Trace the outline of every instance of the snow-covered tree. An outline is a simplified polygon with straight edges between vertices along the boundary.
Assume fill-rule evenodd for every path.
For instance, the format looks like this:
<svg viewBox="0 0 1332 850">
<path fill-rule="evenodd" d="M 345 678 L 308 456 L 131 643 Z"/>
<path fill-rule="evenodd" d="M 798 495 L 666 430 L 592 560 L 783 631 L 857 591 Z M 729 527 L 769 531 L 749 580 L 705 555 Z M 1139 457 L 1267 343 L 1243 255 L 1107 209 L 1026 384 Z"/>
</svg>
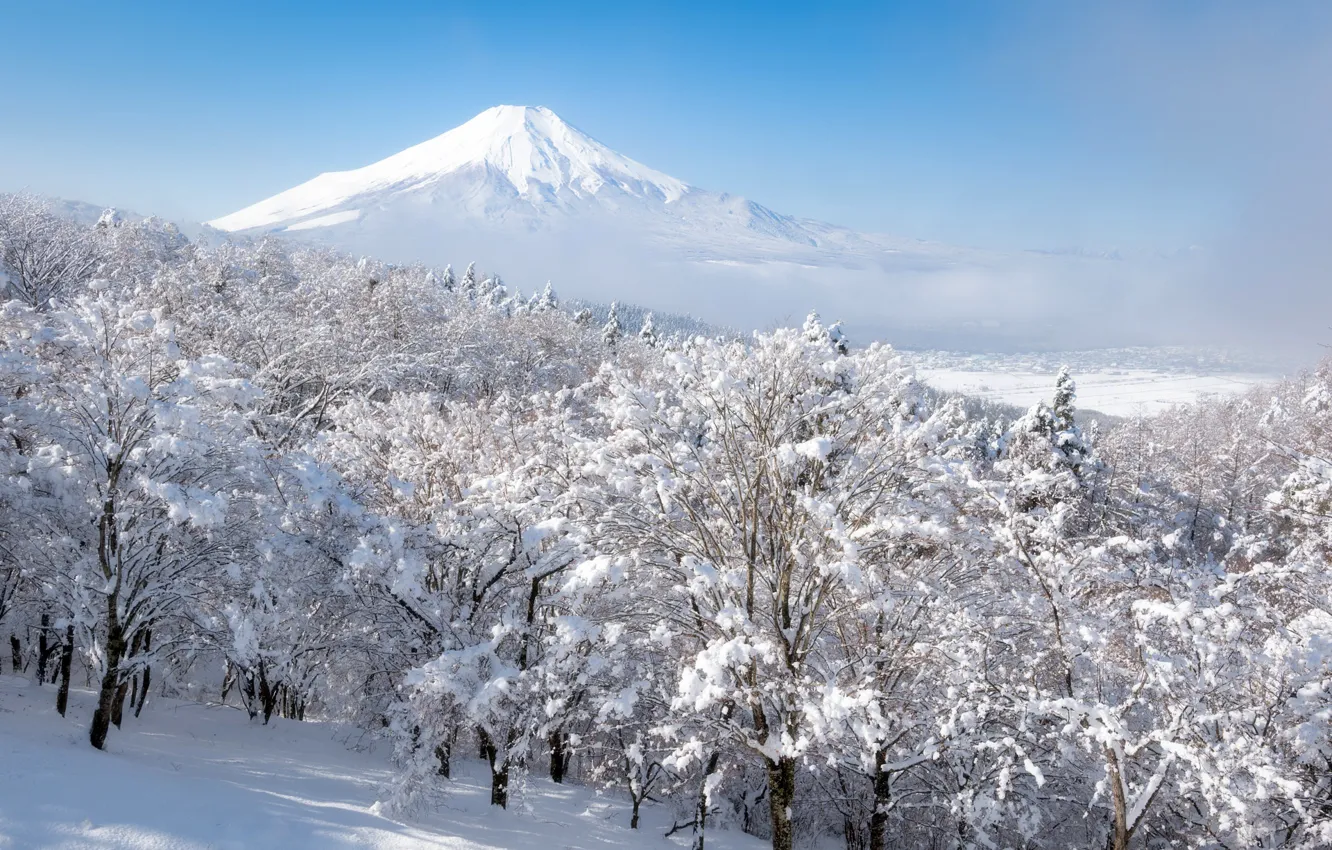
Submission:
<svg viewBox="0 0 1332 850">
<path fill-rule="evenodd" d="M 623 331 L 618 316 L 618 302 L 612 302 L 609 308 L 607 319 L 601 330 L 603 345 L 614 351 L 623 335 Z"/>
<path fill-rule="evenodd" d="M 52 301 L 72 292 L 94 277 L 103 258 L 93 233 L 50 211 L 42 201 L 31 195 L 0 195 L 0 285 L 7 296 L 39 309 L 45 309 Z"/>
<path fill-rule="evenodd" d="M 642 342 L 649 347 L 657 347 L 660 341 L 653 321 L 653 317 L 652 313 L 648 313 L 640 330 L 639 337 Z"/>
</svg>

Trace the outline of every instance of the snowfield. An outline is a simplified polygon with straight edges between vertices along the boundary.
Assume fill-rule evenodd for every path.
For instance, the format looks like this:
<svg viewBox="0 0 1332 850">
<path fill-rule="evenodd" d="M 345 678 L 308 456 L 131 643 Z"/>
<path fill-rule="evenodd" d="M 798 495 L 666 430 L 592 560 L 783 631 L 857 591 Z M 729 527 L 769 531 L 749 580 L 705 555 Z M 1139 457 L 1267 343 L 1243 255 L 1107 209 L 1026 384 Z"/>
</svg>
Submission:
<svg viewBox="0 0 1332 850">
<path fill-rule="evenodd" d="M 439 810 L 406 822 L 380 816 L 373 804 L 393 773 L 385 752 L 357 730 L 325 723 L 274 719 L 267 727 L 253 723 L 238 708 L 150 698 L 141 718 L 125 717 L 123 730 L 114 730 L 103 753 L 90 748 L 86 737 L 96 695 L 86 691 L 72 691 L 69 717 L 62 718 L 54 711 L 55 689 L 12 676 L 0 676 L 0 850 L 293 850 L 339 848 L 485 850 L 593 850 L 597 848 L 667 848 L 687 845 L 688 829 L 669 840 L 662 837 L 672 823 L 669 811 L 646 805 L 641 830 L 628 830 L 629 807 L 623 798 L 576 785 L 559 786 L 534 776 L 505 811 L 490 807 L 487 769 L 480 761 L 458 761 Z M 719 830 L 708 833 L 709 848 L 761 848 L 765 844 L 741 833 Z"/>
<path fill-rule="evenodd" d="M 1079 407 L 1114 416 L 1150 415 L 1180 404 L 1193 403 L 1204 397 L 1241 393 L 1254 386 L 1274 380 L 1272 376 L 1251 373 L 1206 375 L 1177 374 L 1152 370 L 1125 370 L 1076 374 Z M 927 384 L 943 390 L 1028 408 L 1040 401 L 1048 401 L 1058 372 L 1019 372 L 921 368 L 918 374 Z"/>
<path fill-rule="evenodd" d="M 1067 366 L 1077 385 L 1078 408 L 1118 417 L 1154 414 L 1178 405 L 1194 403 L 1204 398 L 1236 395 L 1273 382 L 1289 371 L 1290 365 L 1260 353 L 1238 353 L 1220 349 L 1165 346 L 1015 353 L 972 353 L 938 350 L 902 351 L 922 381 L 936 389 L 1013 406 L 1025 410 L 1042 401 L 1048 403 L 1060 368 Z"/>
</svg>

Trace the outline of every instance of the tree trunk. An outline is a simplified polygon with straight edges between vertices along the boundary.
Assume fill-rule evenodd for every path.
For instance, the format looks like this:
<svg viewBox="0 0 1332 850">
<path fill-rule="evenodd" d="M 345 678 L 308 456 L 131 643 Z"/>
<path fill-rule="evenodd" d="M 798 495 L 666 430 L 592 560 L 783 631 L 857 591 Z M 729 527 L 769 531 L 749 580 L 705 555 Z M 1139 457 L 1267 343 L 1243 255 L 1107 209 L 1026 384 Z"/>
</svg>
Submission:
<svg viewBox="0 0 1332 850">
<path fill-rule="evenodd" d="M 121 728 L 124 704 L 127 696 L 131 694 L 131 681 L 123 680 L 117 690 L 113 705 L 112 722 L 117 728 Z M 137 630 L 134 634 L 129 650 L 128 657 L 132 659 L 138 657 L 143 651 L 145 634 L 144 630 Z M 133 686 L 136 691 L 138 687 L 138 675 L 133 676 Z"/>
<path fill-rule="evenodd" d="M 771 838 L 773 850 L 793 850 L 792 807 L 794 802 L 796 765 L 794 758 L 782 757 L 775 762 L 767 761 L 767 771 L 771 824 Z"/>
<path fill-rule="evenodd" d="M 59 678 L 59 684 L 57 696 L 57 709 L 62 718 L 66 714 L 72 670 L 72 662 L 74 651 L 74 626 L 72 622 L 67 625 L 64 643 L 61 648 Z"/>
<path fill-rule="evenodd" d="M 556 730 L 550 734 L 549 740 L 550 748 L 550 778 L 554 783 L 562 784 L 566 775 L 571 755 L 568 750 L 568 735 L 562 730 Z"/>
<path fill-rule="evenodd" d="M 631 829 L 639 829 L 640 812 L 641 798 L 637 795 L 633 795 L 632 802 Z"/>
<path fill-rule="evenodd" d="M 270 686 L 266 673 L 266 664 L 261 660 L 259 664 L 259 697 L 262 705 L 263 721 L 266 726 L 269 722 L 277 703 L 277 690 Z"/>
<path fill-rule="evenodd" d="M 706 819 L 709 807 L 708 788 L 708 781 L 711 775 L 716 771 L 719 760 L 720 752 L 713 752 L 708 759 L 700 784 L 695 814 L 691 850 L 704 850 L 705 844 Z"/>
<path fill-rule="evenodd" d="M 509 775 L 510 771 L 509 760 L 505 757 L 498 768 L 492 768 L 491 803 L 507 810 Z"/>
<path fill-rule="evenodd" d="M 220 698 L 220 704 L 226 705 L 230 690 L 237 682 L 237 669 L 228 659 L 225 664 L 224 677 Z"/>
<path fill-rule="evenodd" d="M 254 672 L 247 670 L 242 670 L 239 675 L 241 676 L 241 694 L 249 719 L 253 721 L 258 715 L 256 690 Z"/>
<path fill-rule="evenodd" d="M 491 769 L 491 805 L 496 805 L 507 809 L 510 768 L 509 746 L 501 755 L 495 742 L 485 729 L 479 727 L 478 734 L 481 749 Z M 509 737 L 513 737 L 512 732 Z"/>
<path fill-rule="evenodd" d="M 435 748 L 435 754 L 438 761 L 437 775 L 446 778 L 451 778 L 451 757 L 457 734 L 456 728 L 450 728 L 445 737 L 444 741 Z"/>
<path fill-rule="evenodd" d="M 141 683 L 141 687 L 135 705 L 134 717 L 139 718 L 148 694 L 151 681 L 151 666 L 145 666 Z"/>
<path fill-rule="evenodd" d="M 1131 833 L 1127 821 L 1127 802 L 1120 773 L 1120 766 L 1114 752 L 1107 748 L 1106 753 L 1108 778 L 1111 789 L 1111 800 L 1113 808 L 1113 828 L 1107 842 L 1107 850 L 1128 850 Z"/>
<path fill-rule="evenodd" d="M 151 681 L 151 668 L 150 664 L 145 664 L 142 676 L 141 687 L 136 698 L 132 703 L 135 709 L 135 718 L 139 717 L 148 693 Z M 143 643 L 142 648 L 145 655 L 151 653 L 152 629 L 146 627 L 143 631 Z"/>
<path fill-rule="evenodd" d="M 122 725 L 124 703 L 128 694 L 129 688 L 129 682 L 123 681 L 116 690 L 112 701 L 111 722 L 119 729 Z"/>
<path fill-rule="evenodd" d="M 10 638 L 11 653 L 14 675 L 21 675 L 23 671 L 23 662 L 21 646 L 21 642 L 18 636 L 11 633 Z"/>
<path fill-rule="evenodd" d="M 90 743 L 99 750 L 103 750 L 113 715 L 115 699 L 120 685 L 120 663 L 126 650 L 124 635 L 115 610 L 116 600 L 114 594 L 107 597 L 108 613 L 108 635 L 106 651 L 106 667 L 101 681 L 97 708 L 94 713 L 90 730 Z"/>
<path fill-rule="evenodd" d="M 888 751 L 879 749 L 874 755 L 874 811 L 870 816 L 870 827 L 869 850 L 888 850 L 888 814 L 893 802 L 893 774 L 885 773 L 883 767 L 888 762 Z"/>
<path fill-rule="evenodd" d="M 50 613 L 41 613 L 40 618 L 40 627 L 38 639 L 37 680 L 38 685 L 45 684 L 49 660 L 54 648 L 49 639 L 48 633 L 50 626 Z"/>
</svg>

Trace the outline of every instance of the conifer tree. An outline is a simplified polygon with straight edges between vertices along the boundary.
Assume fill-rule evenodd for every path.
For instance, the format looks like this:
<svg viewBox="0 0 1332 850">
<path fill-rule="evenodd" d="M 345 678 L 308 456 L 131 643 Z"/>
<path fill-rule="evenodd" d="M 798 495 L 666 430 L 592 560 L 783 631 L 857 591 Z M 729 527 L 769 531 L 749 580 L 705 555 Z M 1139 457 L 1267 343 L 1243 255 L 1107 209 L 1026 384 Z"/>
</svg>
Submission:
<svg viewBox="0 0 1332 850">
<path fill-rule="evenodd" d="M 654 326 L 653 315 L 649 312 L 646 316 L 639 334 L 640 339 L 649 347 L 656 347 L 659 341 L 659 337 Z"/>
<path fill-rule="evenodd" d="M 607 347 L 614 350 L 623 334 L 621 325 L 618 316 L 618 302 L 612 301 L 609 309 L 608 318 L 602 329 L 602 340 Z"/>
<path fill-rule="evenodd" d="M 558 308 L 558 298 L 553 290 L 551 282 L 549 280 L 537 298 L 535 312 L 543 312 L 556 309 Z"/>
<path fill-rule="evenodd" d="M 470 300 L 475 298 L 477 290 L 475 263 L 473 262 L 467 266 L 460 284 L 461 293 Z"/>
</svg>

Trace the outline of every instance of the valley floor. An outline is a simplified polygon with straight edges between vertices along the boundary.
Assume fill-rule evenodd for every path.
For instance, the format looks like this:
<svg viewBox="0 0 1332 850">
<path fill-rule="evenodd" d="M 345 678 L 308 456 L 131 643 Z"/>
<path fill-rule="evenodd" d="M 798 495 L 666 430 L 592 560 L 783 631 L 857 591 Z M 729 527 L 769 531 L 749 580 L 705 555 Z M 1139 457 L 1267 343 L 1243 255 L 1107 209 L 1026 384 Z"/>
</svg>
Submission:
<svg viewBox="0 0 1332 850">
<path fill-rule="evenodd" d="M 357 730 L 328 724 L 274 719 L 269 726 L 254 724 L 237 708 L 150 699 L 140 719 L 126 717 L 123 730 L 113 729 L 105 752 L 93 751 L 86 738 L 95 695 L 86 691 L 73 692 L 67 719 L 54 711 L 55 689 L 17 677 L 0 675 L 0 850 L 287 850 L 357 848 L 380 850 L 487 850 L 588 850 L 687 846 L 687 829 L 672 839 L 662 838 L 672 819 L 667 810 L 646 806 L 641 831 L 628 830 L 628 803 L 617 795 L 533 777 L 507 812 L 490 807 L 484 764 L 465 760 L 437 810 L 406 823 L 377 815 L 374 804 L 391 775 L 384 744 L 376 747 Z M 708 835 L 709 850 L 757 850 L 765 844 L 740 833 L 717 831 Z"/>
<path fill-rule="evenodd" d="M 1115 416 L 1153 415 L 1176 405 L 1191 404 L 1206 396 L 1224 396 L 1242 393 L 1252 387 L 1275 380 L 1271 375 L 1245 373 L 1231 374 L 1181 374 L 1164 371 L 1130 369 L 1099 372 L 1075 372 L 1078 408 Z M 939 389 L 1012 405 L 1025 409 L 1040 401 L 1049 403 L 1058 372 L 990 371 L 925 367 L 917 369 L 921 380 Z"/>
</svg>

